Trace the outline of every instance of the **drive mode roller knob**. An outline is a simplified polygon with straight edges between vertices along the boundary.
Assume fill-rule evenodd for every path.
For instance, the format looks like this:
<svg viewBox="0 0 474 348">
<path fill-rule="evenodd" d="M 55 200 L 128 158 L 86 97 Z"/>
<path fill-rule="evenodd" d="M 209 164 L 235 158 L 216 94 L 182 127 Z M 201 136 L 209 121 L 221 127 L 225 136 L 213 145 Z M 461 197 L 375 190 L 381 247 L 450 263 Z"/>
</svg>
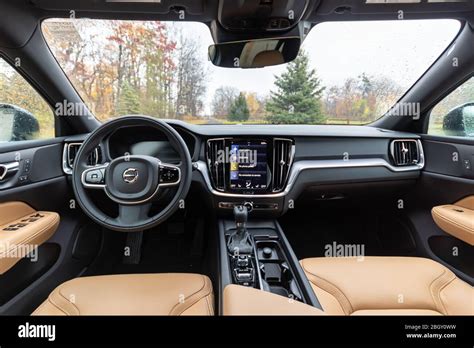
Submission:
<svg viewBox="0 0 474 348">
<path fill-rule="evenodd" d="M 263 248 L 262 252 L 264 257 L 266 258 L 270 258 L 272 255 L 272 249 L 268 247 L 264 247 L 266 248 Z"/>
</svg>

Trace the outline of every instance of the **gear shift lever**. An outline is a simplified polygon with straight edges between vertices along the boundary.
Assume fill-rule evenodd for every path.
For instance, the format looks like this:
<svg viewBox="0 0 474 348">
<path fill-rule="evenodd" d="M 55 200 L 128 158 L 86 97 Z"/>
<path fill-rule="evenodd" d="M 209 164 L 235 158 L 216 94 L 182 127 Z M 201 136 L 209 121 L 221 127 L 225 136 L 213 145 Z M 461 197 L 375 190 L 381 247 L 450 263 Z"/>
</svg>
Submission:
<svg viewBox="0 0 474 348">
<path fill-rule="evenodd" d="M 253 246 L 252 241 L 248 232 L 246 225 L 248 218 L 248 208 L 242 205 L 236 205 L 233 212 L 236 225 L 236 230 L 229 238 L 227 245 L 228 251 L 232 253 L 243 254 L 251 254 L 253 250 Z"/>
</svg>

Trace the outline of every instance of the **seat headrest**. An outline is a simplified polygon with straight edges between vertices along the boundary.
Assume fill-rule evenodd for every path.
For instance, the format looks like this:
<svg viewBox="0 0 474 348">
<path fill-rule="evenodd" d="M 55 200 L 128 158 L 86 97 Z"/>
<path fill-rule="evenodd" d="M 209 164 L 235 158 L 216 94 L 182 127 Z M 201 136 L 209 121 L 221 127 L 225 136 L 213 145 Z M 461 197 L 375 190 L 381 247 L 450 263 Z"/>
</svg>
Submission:
<svg viewBox="0 0 474 348">
<path fill-rule="evenodd" d="M 280 51 L 272 50 L 268 51 L 265 51 L 258 53 L 255 57 L 253 61 L 252 67 L 257 68 L 259 68 L 267 66 L 283 64 L 285 61 L 283 55 Z"/>
</svg>

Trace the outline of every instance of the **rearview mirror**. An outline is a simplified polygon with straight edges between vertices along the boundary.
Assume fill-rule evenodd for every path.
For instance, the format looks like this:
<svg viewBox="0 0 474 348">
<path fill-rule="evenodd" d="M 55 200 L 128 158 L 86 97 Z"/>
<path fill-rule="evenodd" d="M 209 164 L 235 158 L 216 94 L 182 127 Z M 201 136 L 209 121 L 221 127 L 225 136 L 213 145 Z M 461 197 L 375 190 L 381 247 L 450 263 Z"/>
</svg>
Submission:
<svg viewBox="0 0 474 348">
<path fill-rule="evenodd" d="M 36 134 L 40 128 L 39 123 L 35 116 L 27 111 L 14 105 L 6 104 L 0 104 L 0 142 L 18 141 L 36 139 Z"/>
<path fill-rule="evenodd" d="M 452 110 L 444 117 L 443 122 L 443 128 L 444 134 L 452 136 L 474 137 L 474 103 L 468 103 L 455 108 Z"/>
<path fill-rule="evenodd" d="M 297 57 L 301 45 L 301 41 L 299 37 L 293 37 L 289 38 L 280 38 L 266 39 L 232 42 L 224 43 L 213 45 L 209 47 L 209 57 L 211 62 L 217 66 L 229 68 L 261 68 L 267 66 L 271 66 L 278 65 L 290 62 Z"/>
</svg>

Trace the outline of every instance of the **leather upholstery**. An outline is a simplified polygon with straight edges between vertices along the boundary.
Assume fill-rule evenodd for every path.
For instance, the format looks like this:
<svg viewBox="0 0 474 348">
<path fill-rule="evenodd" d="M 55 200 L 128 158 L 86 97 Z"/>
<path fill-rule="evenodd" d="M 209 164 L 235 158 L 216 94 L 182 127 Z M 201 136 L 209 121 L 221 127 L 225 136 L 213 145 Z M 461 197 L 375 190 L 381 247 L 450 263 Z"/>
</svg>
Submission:
<svg viewBox="0 0 474 348">
<path fill-rule="evenodd" d="M 324 315 L 324 312 L 316 308 L 297 301 L 291 300 L 285 297 L 256 289 L 237 285 L 229 285 L 224 289 L 223 302 L 223 314 L 231 316 L 234 315 L 317 315 Z"/>
<path fill-rule="evenodd" d="M 56 230 L 59 224 L 60 219 L 58 214 L 53 212 L 36 211 L 28 205 L 22 202 L 9 202 L 0 204 L 0 274 L 4 273 L 14 266 L 18 261 L 50 238 Z"/>
<path fill-rule="evenodd" d="M 146 274 L 112 275 L 76 278 L 62 284 L 55 289 L 41 306 L 33 312 L 33 315 L 213 315 L 214 311 L 212 285 L 210 279 L 206 276 L 194 274 L 173 274 Z"/>
<path fill-rule="evenodd" d="M 471 245 L 474 245 L 474 196 L 470 196 L 452 205 L 447 205 L 437 206 L 432 209 L 432 216 L 437 226 L 447 233 Z"/>
<path fill-rule="evenodd" d="M 326 314 L 345 315 L 402 315 L 413 314 L 432 315 L 436 314 L 449 315 L 474 315 L 474 290 L 470 285 L 459 279 L 448 269 L 442 265 L 429 259 L 408 257 L 365 257 L 362 261 L 355 258 L 314 258 L 302 260 L 301 264 Z"/>
</svg>

